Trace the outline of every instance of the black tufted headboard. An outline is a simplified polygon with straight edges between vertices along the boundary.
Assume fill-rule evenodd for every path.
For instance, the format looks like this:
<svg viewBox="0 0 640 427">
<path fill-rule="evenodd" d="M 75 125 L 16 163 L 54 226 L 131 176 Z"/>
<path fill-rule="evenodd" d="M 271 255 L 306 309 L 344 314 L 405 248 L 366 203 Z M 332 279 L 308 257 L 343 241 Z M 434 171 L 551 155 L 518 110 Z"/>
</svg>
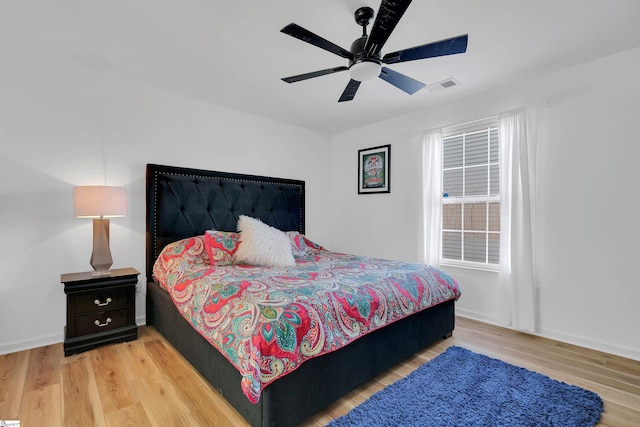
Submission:
<svg viewBox="0 0 640 427">
<path fill-rule="evenodd" d="M 146 174 L 147 220 L 146 228 L 147 248 L 146 268 L 147 280 L 152 280 L 152 269 L 156 258 L 167 244 L 187 237 L 204 234 L 206 230 L 236 231 L 237 219 L 241 214 L 261 219 L 265 223 L 284 231 L 298 231 L 304 234 L 304 181 L 239 174 L 148 164 Z"/>
</svg>

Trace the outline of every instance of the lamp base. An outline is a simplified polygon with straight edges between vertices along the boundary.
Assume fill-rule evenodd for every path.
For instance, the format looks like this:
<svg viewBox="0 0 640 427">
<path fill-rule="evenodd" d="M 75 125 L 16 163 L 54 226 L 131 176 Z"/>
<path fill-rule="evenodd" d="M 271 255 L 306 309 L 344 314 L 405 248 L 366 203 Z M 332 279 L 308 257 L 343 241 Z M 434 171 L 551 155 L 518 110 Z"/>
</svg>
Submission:
<svg viewBox="0 0 640 427">
<path fill-rule="evenodd" d="M 91 277 L 99 277 L 110 276 L 111 274 L 111 270 L 95 270 L 90 272 Z"/>
<path fill-rule="evenodd" d="M 110 219 L 93 219 L 93 249 L 90 262 L 95 271 L 91 273 L 94 276 L 101 276 L 110 274 L 109 270 L 113 262 L 110 250 L 109 241 L 109 233 Z"/>
</svg>

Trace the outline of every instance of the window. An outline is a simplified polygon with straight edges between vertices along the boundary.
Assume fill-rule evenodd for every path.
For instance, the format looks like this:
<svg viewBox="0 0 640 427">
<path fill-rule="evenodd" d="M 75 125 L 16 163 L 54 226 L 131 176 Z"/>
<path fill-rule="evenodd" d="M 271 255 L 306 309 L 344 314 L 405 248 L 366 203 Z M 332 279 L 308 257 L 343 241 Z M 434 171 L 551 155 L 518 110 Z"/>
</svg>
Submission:
<svg viewBox="0 0 640 427">
<path fill-rule="evenodd" d="M 499 262 L 500 230 L 500 186 L 499 149 L 497 117 L 469 124 L 443 129 L 442 217 L 440 262 L 444 264 L 493 269 L 497 269 Z"/>
</svg>

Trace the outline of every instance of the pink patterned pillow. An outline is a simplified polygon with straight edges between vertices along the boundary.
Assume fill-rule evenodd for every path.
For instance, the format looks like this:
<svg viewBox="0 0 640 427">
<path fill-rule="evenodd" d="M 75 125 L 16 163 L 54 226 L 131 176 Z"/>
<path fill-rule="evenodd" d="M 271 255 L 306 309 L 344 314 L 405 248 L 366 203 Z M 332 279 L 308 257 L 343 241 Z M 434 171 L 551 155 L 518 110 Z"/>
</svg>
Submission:
<svg viewBox="0 0 640 427">
<path fill-rule="evenodd" d="M 193 269 L 208 268 L 209 262 L 205 247 L 203 236 L 195 236 L 173 242 L 165 246 L 155 262 L 153 268 L 153 277 L 161 284 L 165 286 L 171 276 L 180 273 L 180 265 L 187 264 Z"/>
<path fill-rule="evenodd" d="M 288 231 L 286 233 L 289 238 L 291 245 L 292 252 L 295 257 L 300 257 L 308 255 L 308 247 L 303 235 L 296 231 Z"/>
<path fill-rule="evenodd" d="M 310 252 L 315 250 L 319 250 L 324 251 L 325 249 L 320 245 L 310 240 L 304 235 L 302 235 L 302 238 L 307 247 L 307 252 Z"/>
<path fill-rule="evenodd" d="M 227 232 L 211 230 L 206 230 L 204 237 L 205 248 L 211 264 L 217 266 L 224 266 L 234 264 L 234 255 L 240 243 L 240 234 L 235 232 Z"/>
</svg>

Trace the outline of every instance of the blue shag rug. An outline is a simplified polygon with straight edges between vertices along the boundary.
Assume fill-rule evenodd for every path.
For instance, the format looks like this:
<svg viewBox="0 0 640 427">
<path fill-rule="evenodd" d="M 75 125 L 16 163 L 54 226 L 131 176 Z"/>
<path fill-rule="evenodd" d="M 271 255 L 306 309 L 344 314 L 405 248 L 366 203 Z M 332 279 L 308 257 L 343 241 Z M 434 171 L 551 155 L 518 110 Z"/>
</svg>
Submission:
<svg viewBox="0 0 640 427">
<path fill-rule="evenodd" d="M 405 377 L 378 392 L 344 416 L 331 421 L 327 427 L 340 427 L 459 426 L 538 426 L 542 427 L 561 426 L 593 426 L 599 421 L 604 402 L 596 393 L 552 379 L 546 376 L 453 345 L 443 353 Z"/>
</svg>

